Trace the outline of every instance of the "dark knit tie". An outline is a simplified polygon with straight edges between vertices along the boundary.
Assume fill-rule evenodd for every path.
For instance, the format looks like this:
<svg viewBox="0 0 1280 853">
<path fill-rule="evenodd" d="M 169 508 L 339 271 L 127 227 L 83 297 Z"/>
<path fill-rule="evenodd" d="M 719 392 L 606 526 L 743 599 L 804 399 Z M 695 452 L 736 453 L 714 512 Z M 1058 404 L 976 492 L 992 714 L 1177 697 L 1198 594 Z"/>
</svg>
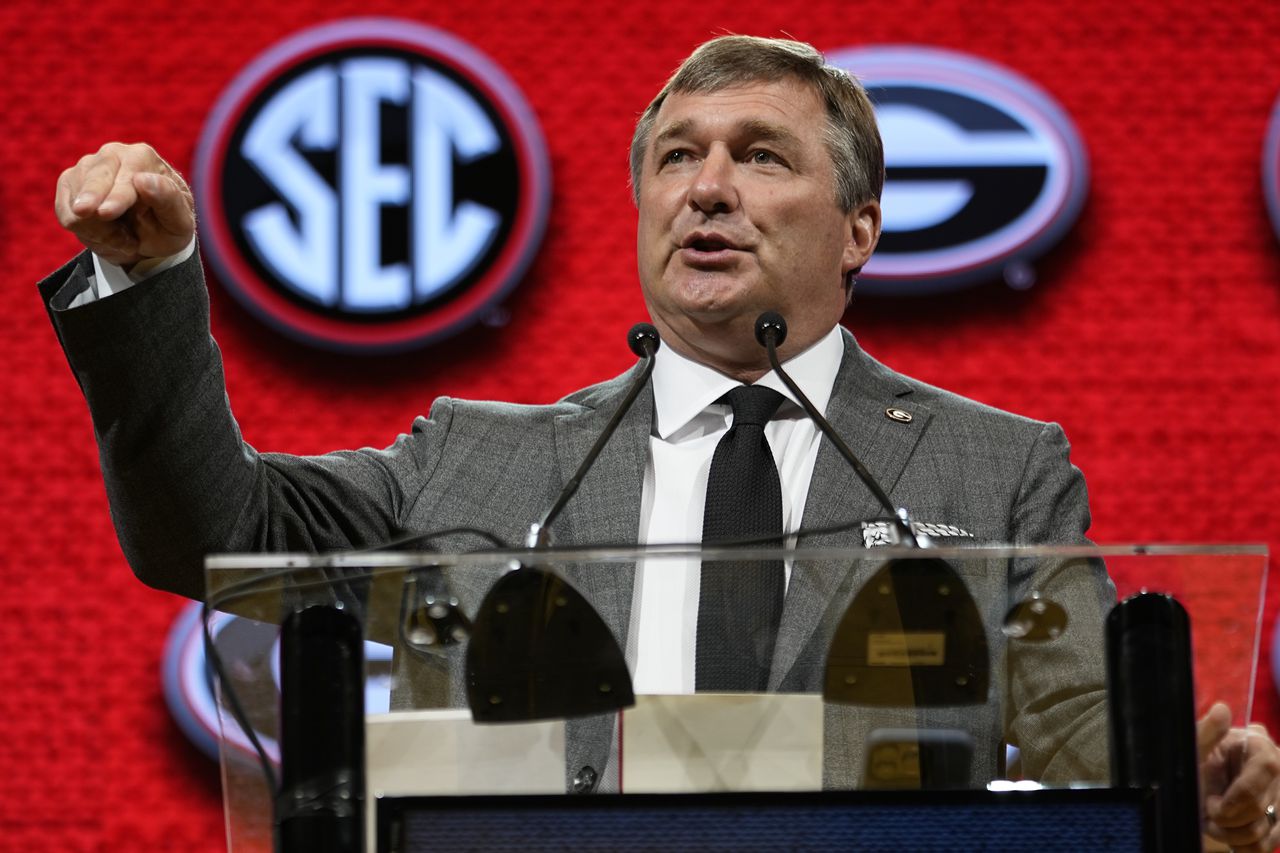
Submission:
<svg viewBox="0 0 1280 853">
<path fill-rule="evenodd" d="M 695 684 L 698 691 L 765 691 L 782 609 L 785 576 L 782 561 L 716 561 L 702 564 L 696 646 Z M 783 530 L 781 484 L 775 463 L 763 429 L 784 398 L 776 390 L 759 386 L 741 386 L 725 395 L 733 411 L 733 424 L 716 446 L 709 473 L 703 528 L 703 545 L 776 535 L 780 543 Z"/>
</svg>

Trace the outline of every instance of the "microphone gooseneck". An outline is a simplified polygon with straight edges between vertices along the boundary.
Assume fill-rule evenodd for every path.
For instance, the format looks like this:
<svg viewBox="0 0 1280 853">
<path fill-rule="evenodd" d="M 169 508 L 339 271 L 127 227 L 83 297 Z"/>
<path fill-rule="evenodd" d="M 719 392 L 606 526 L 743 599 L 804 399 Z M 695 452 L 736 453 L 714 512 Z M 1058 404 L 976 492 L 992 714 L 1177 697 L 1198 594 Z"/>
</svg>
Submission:
<svg viewBox="0 0 1280 853">
<path fill-rule="evenodd" d="M 910 547 L 919 547 L 919 543 L 912 529 L 905 510 L 895 508 L 891 500 L 873 476 L 794 381 L 783 369 L 776 350 L 785 340 L 787 333 L 786 320 L 777 312 L 767 310 L 758 317 L 755 324 L 755 335 L 757 340 L 766 350 L 772 368 L 819 429 L 831 442 L 897 524 L 902 541 Z"/>
<path fill-rule="evenodd" d="M 550 548 L 550 527 L 577 490 L 581 482 L 608 441 L 616 431 L 622 419 L 630 409 L 643 386 L 647 383 L 654 369 L 655 355 L 660 346 L 661 340 L 657 329 L 650 323 L 638 323 L 627 332 L 628 347 L 639 357 L 643 359 L 643 366 L 628 390 L 626 395 L 576 471 L 563 487 L 553 504 L 538 522 L 531 525 L 526 544 L 530 548 Z"/>
</svg>

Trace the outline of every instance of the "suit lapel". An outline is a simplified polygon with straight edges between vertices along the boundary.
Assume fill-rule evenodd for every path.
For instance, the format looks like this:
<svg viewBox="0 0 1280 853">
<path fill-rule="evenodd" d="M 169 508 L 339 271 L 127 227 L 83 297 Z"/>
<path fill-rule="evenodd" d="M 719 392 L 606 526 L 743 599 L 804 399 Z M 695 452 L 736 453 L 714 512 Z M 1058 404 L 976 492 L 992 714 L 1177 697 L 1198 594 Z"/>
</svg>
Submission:
<svg viewBox="0 0 1280 853">
<path fill-rule="evenodd" d="M 552 541 L 580 544 L 635 544 L 638 536 L 643 481 L 653 417 L 653 391 L 649 384 L 641 393 L 568 504 L 555 528 L 561 532 Z M 563 483 L 570 479 L 617 408 L 638 368 L 602 386 L 582 401 L 583 409 L 555 419 L 555 432 L 558 463 Z M 625 649 L 629 625 L 634 582 L 634 564 L 574 564 L 565 572 L 574 585 L 590 600 Z"/>
<path fill-rule="evenodd" d="M 891 498 L 895 486 L 933 415 L 930 409 L 911 400 L 911 385 L 863 352 L 848 332 L 844 330 L 845 352 L 825 416 Z M 863 547 L 858 529 L 829 534 L 808 534 L 804 532 L 884 516 L 886 511 L 831 443 L 823 438 L 809 488 L 797 547 Z M 794 665 L 842 585 L 846 583 L 849 566 L 838 569 L 805 561 L 793 566 L 774 656 L 770 686 L 774 690 Z M 912 415 L 907 424 L 890 418 L 886 409 L 898 408 Z"/>
</svg>

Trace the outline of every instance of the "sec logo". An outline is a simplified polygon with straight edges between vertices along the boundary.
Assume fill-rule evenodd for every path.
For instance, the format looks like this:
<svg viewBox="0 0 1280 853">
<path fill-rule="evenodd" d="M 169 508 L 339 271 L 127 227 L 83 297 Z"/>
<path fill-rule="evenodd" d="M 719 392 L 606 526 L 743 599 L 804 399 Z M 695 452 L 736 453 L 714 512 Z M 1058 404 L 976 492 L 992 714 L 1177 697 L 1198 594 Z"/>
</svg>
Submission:
<svg viewBox="0 0 1280 853">
<path fill-rule="evenodd" d="M 252 312 L 293 338 L 342 351 L 382 352 L 404 350 L 450 335 L 474 322 L 515 286 L 535 254 L 544 230 L 549 203 L 550 171 L 544 141 L 532 111 L 507 75 L 474 48 L 444 32 L 410 22 L 386 19 L 350 19 L 303 31 L 272 48 L 249 65 L 221 96 L 202 133 L 194 167 L 203 246 L 225 286 Z"/>
<path fill-rule="evenodd" d="M 907 46 L 833 51 L 828 60 L 860 77 L 875 104 L 886 153 L 886 182 L 883 197 L 883 234 L 876 252 L 858 280 L 860 291 L 878 294 L 917 294 L 943 291 L 1002 276 L 1012 287 L 1029 287 L 1035 279 L 1031 262 L 1057 243 L 1075 222 L 1085 199 L 1088 183 L 1087 154 L 1073 123 L 1048 94 L 1014 72 L 978 58 L 939 49 Z"/>
</svg>

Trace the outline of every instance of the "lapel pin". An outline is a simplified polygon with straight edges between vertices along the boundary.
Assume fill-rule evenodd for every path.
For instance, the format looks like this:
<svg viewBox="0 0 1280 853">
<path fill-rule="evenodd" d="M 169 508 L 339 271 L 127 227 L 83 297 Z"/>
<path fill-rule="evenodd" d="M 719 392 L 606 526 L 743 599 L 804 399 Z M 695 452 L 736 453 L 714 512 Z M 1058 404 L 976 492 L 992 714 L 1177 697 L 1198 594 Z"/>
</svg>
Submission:
<svg viewBox="0 0 1280 853">
<path fill-rule="evenodd" d="M 885 410 L 885 414 L 890 419 L 902 423 L 910 423 L 913 419 L 913 415 L 906 411 L 898 408 L 890 407 Z"/>
</svg>

